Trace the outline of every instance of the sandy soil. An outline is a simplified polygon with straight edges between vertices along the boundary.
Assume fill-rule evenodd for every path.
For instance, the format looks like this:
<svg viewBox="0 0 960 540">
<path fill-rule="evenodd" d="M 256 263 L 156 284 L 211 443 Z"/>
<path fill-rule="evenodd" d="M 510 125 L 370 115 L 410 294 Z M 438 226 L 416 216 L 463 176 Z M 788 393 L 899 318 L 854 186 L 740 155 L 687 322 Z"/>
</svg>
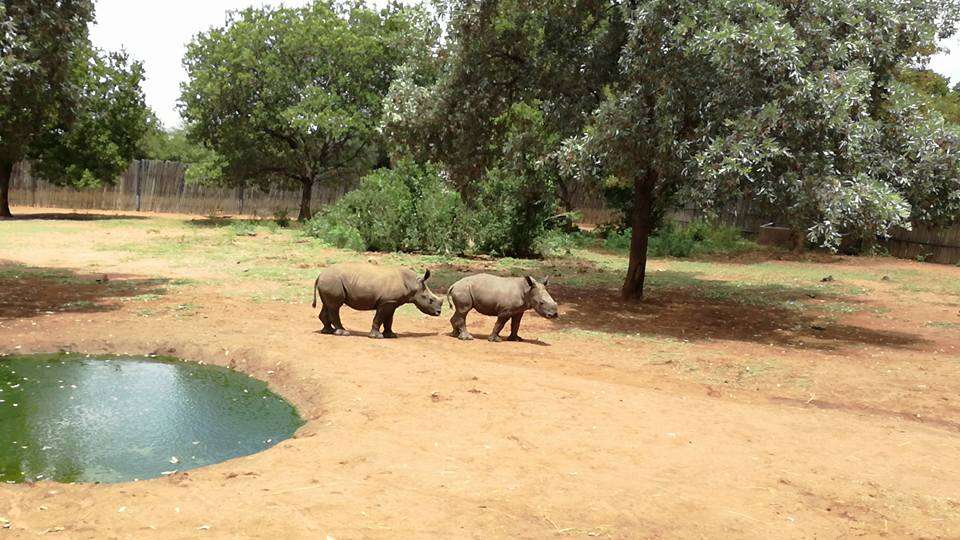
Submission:
<svg viewBox="0 0 960 540">
<path fill-rule="evenodd" d="M 43 245 L 0 247 L 0 263 L 75 269 L 82 283 L 57 284 L 38 277 L 0 282 L 0 354 L 63 350 L 96 353 L 157 353 L 234 367 L 262 379 L 296 405 L 307 422 L 296 437 L 260 454 L 158 480 L 118 485 L 0 485 L 0 539 L 48 535 L 75 538 L 540 538 L 563 537 L 640 538 L 719 538 L 960 537 L 960 337 L 956 326 L 926 324 L 932 321 L 960 321 L 959 299 L 930 293 L 905 293 L 893 283 L 863 283 L 871 309 L 841 316 L 824 327 L 800 318 L 784 324 L 780 313 L 696 297 L 656 296 L 640 307 L 621 304 L 613 291 L 555 287 L 563 318 L 558 323 L 530 316 L 523 324 L 528 343 L 460 342 L 448 336 L 448 322 L 407 313 L 397 322 L 401 340 L 324 337 L 309 303 L 255 302 L 231 294 L 229 281 L 179 288 L 162 295 L 156 312 L 146 317 L 122 296 L 149 294 L 159 279 L 190 277 L 176 262 L 103 260 L 96 251 L 90 222 L 76 221 L 79 234 L 70 251 Z M 884 259 L 831 262 L 831 268 L 884 272 L 909 268 L 922 281 L 960 279 L 960 269 Z M 343 311 L 347 327 L 363 334 L 371 314 Z M 106 294 L 96 278 L 130 282 L 126 292 Z M 484 336 L 494 321 L 472 317 L 470 330 Z M 89 301 L 90 310 L 62 312 L 56 306 Z M 196 306 L 191 317 L 180 317 L 175 306 Z M 750 373 L 764 365 L 774 366 L 771 372 Z"/>
</svg>

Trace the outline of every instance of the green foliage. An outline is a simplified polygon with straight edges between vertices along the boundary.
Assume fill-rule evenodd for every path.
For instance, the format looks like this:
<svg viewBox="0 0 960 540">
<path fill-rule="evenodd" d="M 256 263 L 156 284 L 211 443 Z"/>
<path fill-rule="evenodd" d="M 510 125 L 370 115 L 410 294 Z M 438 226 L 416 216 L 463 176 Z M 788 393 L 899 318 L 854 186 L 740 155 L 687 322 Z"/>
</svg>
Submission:
<svg viewBox="0 0 960 540">
<path fill-rule="evenodd" d="M 894 226 L 909 226 L 910 216 L 953 214 L 960 195 L 960 168 L 956 168 L 956 137 L 936 115 L 929 115 L 896 80 L 897 73 L 936 49 L 936 38 L 952 34 L 959 6 L 952 2 L 878 0 L 783 2 L 751 1 L 706 3 L 693 0 L 647 0 L 623 5 L 629 33 L 619 59 L 620 78 L 607 89 L 582 137 L 568 139 L 558 156 L 563 170 L 599 180 L 613 176 L 627 182 L 632 198 L 620 197 L 644 232 L 653 230 L 660 216 L 680 197 L 712 209 L 739 197 L 746 197 L 790 225 L 807 231 L 810 240 L 836 247 L 844 234 L 885 233 Z M 634 298 L 642 296 L 644 262 L 640 253 L 633 254 L 623 294 Z M 931 181 L 937 168 L 939 183 Z"/>
<path fill-rule="evenodd" d="M 303 8 L 251 8 L 232 14 L 226 25 L 201 34 L 190 44 L 184 61 L 190 78 L 182 90 L 182 110 L 192 136 L 221 155 L 220 177 L 232 182 L 275 183 L 301 185 L 304 197 L 300 219 L 309 218 L 310 186 L 319 181 L 339 177 L 366 168 L 376 158 L 378 133 L 383 98 L 393 78 L 396 67 L 421 48 L 431 29 L 420 26 L 424 19 L 419 8 L 402 8 L 395 4 L 378 11 L 359 2 L 347 4 L 319 0 Z M 216 173 L 215 162 L 207 162 L 203 170 Z"/>
<path fill-rule="evenodd" d="M 479 191 L 476 196 L 476 207 L 471 216 L 471 228 L 476 250 L 483 253 L 489 253 L 501 256 L 525 257 L 535 255 L 534 242 L 545 232 L 545 220 L 551 215 L 553 208 L 529 178 L 504 169 L 496 168 L 488 171 L 485 179 L 478 187 Z"/>
<path fill-rule="evenodd" d="M 448 32 L 440 52 L 434 80 L 429 79 L 430 70 L 407 68 L 393 85 L 386 103 L 385 130 L 394 145 L 421 160 L 442 164 L 464 195 L 471 199 L 477 183 L 483 183 L 486 171 L 503 167 L 507 141 L 523 116 L 532 121 L 524 136 L 538 140 L 524 142 L 530 162 L 547 162 L 563 138 L 578 133 L 602 96 L 602 89 L 616 79 L 619 50 L 625 35 L 621 11 L 611 2 L 570 2 L 565 0 L 482 2 L 475 0 L 458 0 L 442 3 Z M 566 209 L 571 210 L 579 187 L 571 178 L 555 174 L 553 189 Z M 534 112 L 540 117 L 535 119 L 529 116 Z"/>
<path fill-rule="evenodd" d="M 287 209 L 280 209 L 274 212 L 274 221 L 278 226 L 282 228 L 288 228 L 291 224 L 291 220 Z"/>
<path fill-rule="evenodd" d="M 431 166 L 420 166 L 405 160 L 394 169 L 380 169 L 363 178 L 358 188 L 344 196 L 335 204 L 317 215 L 305 227 L 306 234 L 317 237 L 335 246 L 376 251 L 410 251 L 445 254 L 462 252 L 466 246 L 464 226 L 466 211 L 458 193 L 450 187 L 437 169 Z"/>
<path fill-rule="evenodd" d="M 481 181 L 472 187 L 474 194 L 473 230 L 475 246 L 481 252 L 523 257 L 536 255 L 535 242 L 546 230 L 547 222 L 556 212 L 557 169 L 543 158 L 557 141 L 557 137 L 546 128 L 541 102 L 522 102 L 513 105 L 493 122 L 502 132 L 495 152 L 499 154 L 494 167 L 486 171 Z"/>
<path fill-rule="evenodd" d="M 0 161 L 12 163 L 23 159 L 39 137 L 65 119 L 64 114 L 73 110 L 76 96 L 71 80 L 77 60 L 88 43 L 87 26 L 93 19 L 93 1 L 83 0 L 64 3 L 54 0 L 14 0 L 0 3 L 0 42 L 3 60 L 0 64 Z"/>
<path fill-rule="evenodd" d="M 951 89 L 947 78 L 928 69 L 919 69 L 905 68 L 898 74 L 898 79 L 908 85 L 927 100 L 935 110 L 942 114 L 945 119 L 952 124 L 960 124 L 960 93 L 956 88 Z"/>
<path fill-rule="evenodd" d="M 304 233 L 312 236 L 333 247 L 361 252 L 366 250 L 366 245 L 359 231 L 353 225 L 338 223 L 323 213 L 319 213 L 304 225 Z"/>
<path fill-rule="evenodd" d="M 557 258 L 571 255 L 574 249 L 581 247 L 582 242 L 576 233 L 571 233 L 555 229 L 551 229 L 546 231 L 533 240 L 533 251 L 541 257 L 548 258 Z"/>
<path fill-rule="evenodd" d="M 256 236 L 256 225 L 250 221 L 244 220 L 239 221 L 235 221 L 231 223 L 231 227 L 235 235 L 240 236 Z"/>
<path fill-rule="evenodd" d="M 143 157 L 147 159 L 178 162 L 192 164 L 202 160 L 204 155 L 210 151 L 201 145 L 189 139 L 187 130 L 180 128 L 167 130 L 161 126 L 154 124 L 146 135 L 144 143 Z"/>
<path fill-rule="evenodd" d="M 61 119 L 59 126 L 40 137 L 31 157 L 36 159 L 36 171 L 49 182 L 81 188 L 98 186 L 104 183 L 112 183 L 121 172 L 127 168 L 132 158 L 140 152 L 141 146 L 149 127 L 150 112 L 146 105 L 141 87 L 145 72 L 139 62 L 131 61 L 125 53 L 107 53 L 91 48 L 85 48 L 78 52 L 71 79 L 75 86 L 74 107 L 70 118 Z"/>
<path fill-rule="evenodd" d="M 716 225 L 702 220 L 696 220 L 685 226 L 681 226 L 669 220 L 653 235 L 649 238 L 648 255 L 652 257 L 669 257 L 684 258 L 702 255 L 736 253 L 756 249 L 757 245 L 744 239 L 738 229 L 734 227 Z M 632 229 L 627 229 L 620 232 L 610 232 L 604 242 L 604 248 L 614 251 L 625 251 L 630 249 Z"/>
<path fill-rule="evenodd" d="M 140 87 L 143 77 L 142 66 L 122 53 L 108 54 L 91 47 L 86 28 L 93 19 L 93 2 L 86 0 L 63 2 L 51 0 L 11 0 L 0 3 L 0 46 L 3 50 L 0 65 L 0 217 L 9 216 L 8 195 L 10 173 L 14 163 L 26 159 L 34 160 L 38 172 L 51 182 L 82 187 L 112 182 L 137 153 L 147 127 L 148 113 Z"/>
</svg>

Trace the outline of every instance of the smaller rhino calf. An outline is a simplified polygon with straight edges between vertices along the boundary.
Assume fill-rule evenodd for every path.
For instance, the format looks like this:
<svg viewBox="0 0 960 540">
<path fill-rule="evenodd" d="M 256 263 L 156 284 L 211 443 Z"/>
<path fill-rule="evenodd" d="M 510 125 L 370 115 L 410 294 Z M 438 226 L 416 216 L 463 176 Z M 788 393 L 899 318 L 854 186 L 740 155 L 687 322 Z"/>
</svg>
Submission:
<svg viewBox="0 0 960 540">
<path fill-rule="evenodd" d="M 497 321 L 489 338 L 493 342 L 501 341 L 500 334 L 507 321 L 511 321 L 511 331 L 507 341 L 523 341 L 518 332 L 523 315 L 528 310 L 532 309 L 545 318 L 554 319 L 558 317 L 558 306 L 546 289 L 548 278 L 541 283 L 528 276 L 523 278 L 509 278 L 483 274 L 465 277 L 448 288 L 447 298 L 456 311 L 451 319 L 454 337 L 464 340 L 474 339 L 466 329 L 466 316 L 473 309 L 484 315 L 497 317 Z"/>
</svg>

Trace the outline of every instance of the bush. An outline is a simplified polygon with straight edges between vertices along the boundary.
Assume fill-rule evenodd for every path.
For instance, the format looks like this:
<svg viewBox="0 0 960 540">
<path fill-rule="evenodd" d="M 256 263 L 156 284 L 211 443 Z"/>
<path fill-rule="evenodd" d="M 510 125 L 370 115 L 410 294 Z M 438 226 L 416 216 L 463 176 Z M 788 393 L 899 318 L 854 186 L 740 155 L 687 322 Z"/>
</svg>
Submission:
<svg viewBox="0 0 960 540">
<path fill-rule="evenodd" d="M 554 209 L 552 199 L 544 194 L 541 186 L 531 179 L 496 168 L 488 171 L 486 178 L 479 186 L 476 202 L 477 207 L 471 218 L 475 249 L 480 252 L 503 256 L 527 257 L 537 255 L 535 243 L 546 231 L 545 223 Z"/>
<path fill-rule="evenodd" d="M 280 209 L 274 212 L 274 220 L 277 225 L 282 228 L 287 228 L 291 225 L 291 220 L 287 209 Z"/>
<path fill-rule="evenodd" d="M 304 232 L 337 247 L 360 250 L 385 251 L 413 251 L 444 254 L 461 252 L 465 246 L 464 218 L 466 211 L 458 193 L 451 189 L 437 170 L 430 165 L 422 166 L 406 161 L 400 163 L 396 169 L 380 169 L 363 178 L 358 188 L 344 196 L 335 204 L 315 216 L 305 227 Z"/>
<path fill-rule="evenodd" d="M 560 257 L 571 254 L 572 250 L 580 246 L 583 243 L 577 233 L 568 233 L 554 229 L 545 232 L 534 240 L 533 249 L 536 254 L 542 257 Z"/>
<path fill-rule="evenodd" d="M 654 234 L 650 237 L 648 247 L 648 257 L 672 257 L 683 258 L 698 255 L 721 253 L 734 253 L 755 248 L 755 244 L 742 238 L 740 231 L 734 227 L 714 225 L 698 219 L 683 228 L 672 222 L 667 222 Z M 610 232 L 604 242 L 604 248 L 617 251 L 630 250 L 631 230 L 627 229 L 621 232 Z"/>
</svg>

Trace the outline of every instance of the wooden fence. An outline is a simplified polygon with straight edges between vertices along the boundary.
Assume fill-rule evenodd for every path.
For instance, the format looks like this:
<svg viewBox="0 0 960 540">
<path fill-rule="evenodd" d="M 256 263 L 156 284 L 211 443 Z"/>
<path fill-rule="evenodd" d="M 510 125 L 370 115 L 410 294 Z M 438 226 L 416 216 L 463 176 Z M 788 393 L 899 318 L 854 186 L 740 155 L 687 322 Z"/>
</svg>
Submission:
<svg viewBox="0 0 960 540">
<path fill-rule="evenodd" d="M 16 164 L 11 181 L 11 201 L 13 205 L 40 207 L 166 212 L 206 215 L 231 214 L 269 217 L 278 211 L 286 211 L 293 215 L 299 210 L 300 190 L 225 188 L 190 184 L 185 181 L 186 165 L 175 162 L 142 160 L 133 162 L 125 173 L 113 184 L 96 189 L 82 190 L 55 186 L 31 174 L 29 163 Z M 896 230 L 884 245 L 892 256 L 949 264 L 960 264 L 960 225 L 940 229 L 917 227 L 912 231 Z M 738 227 L 746 236 L 755 237 L 763 224 L 774 220 L 753 210 L 746 200 L 720 212 L 720 223 Z M 613 213 L 604 207 L 602 197 L 594 190 L 574 194 L 578 205 L 582 208 L 585 219 L 594 224 L 599 224 L 613 217 Z M 352 180 L 314 187 L 313 204 L 315 209 L 334 202 L 356 184 Z M 686 223 L 703 216 L 696 209 L 685 208 L 672 213 L 672 219 Z"/>
<path fill-rule="evenodd" d="M 888 251 L 890 255 L 898 258 L 911 259 L 947 264 L 960 264 L 960 224 L 944 228 L 916 226 L 912 230 L 898 229 L 893 230 L 889 238 L 877 243 Z M 746 237 L 755 238 L 759 235 L 760 229 L 764 224 L 777 221 L 768 215 L 764 215 L 758 212 L 746 201 L 741 201 L 720 212 L 717 220 L 722 224 L 739 228 Z M 684 224 L 703 217 L 703 213 L 691 208 L 684 208 L 671 213 L 671 219 Z"/>
<path fill-rule="evenodd" d="M 16 164 L 11 180 L 11 204 L 21 206 L 181 213 L 203 215 L 232 214 L 258 216 L 269 216 L 282 209 L 294 216 L 299 209 L 301 193 L 297 190 L 273 188 L 267 191 L 251 188 L 228 188 L 187 183 L 185 177 L 186 165 L 178 162 L 143 160 L 133 162 L 114 184 L 95 189 L 78 190 L 73 188 L 56 186 L 31 174 L 29 162 Z M 336 200 L 353 186 L 349 181 L 313 187 L 313 206 L 318 208 Z"/>
</svg>

